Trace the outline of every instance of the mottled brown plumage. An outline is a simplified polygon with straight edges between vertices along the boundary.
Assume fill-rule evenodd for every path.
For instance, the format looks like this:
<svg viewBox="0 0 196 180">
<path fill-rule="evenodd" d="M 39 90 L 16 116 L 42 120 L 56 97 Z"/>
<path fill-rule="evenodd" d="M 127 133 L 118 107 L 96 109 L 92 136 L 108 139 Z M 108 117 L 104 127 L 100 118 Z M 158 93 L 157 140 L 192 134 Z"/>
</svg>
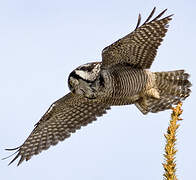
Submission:
<svg viewBox="0 0 196 180">
<path fill-rule="evenodd" d="M 144 23 L 140 27 L 141 17 L 139 14 L 137 26 L 134 31 L 102 50 L 102 62 L 98 62 L 90 63 L 80 66 L 70 73 L 68 80 L 68 84 L 71 92 L 66 95 L 51 105 L 47 112 L 43 116 L 37 124 L 32 132 L 23 144 L 17 148 L 7 150 L 17 150 L 17 154 L 10 164 L 18 158 L 19 158 L 18 166 L 25 160 L 29 160 L 33 155 L 39 154 L 42 150 L 48 149 L 51 145 L 55 145 L 59 142 L 67 138 L 78 129 L 97 119 L 95 118 L 102 115 L 113 105 L 122 105 L 135 104 L 144 115 L 150 112 L 154 113 L 168 109 L 175 104 L 189 96 L 191 84 L 188 79 L 188 74 L 181 70 L 166 72 L 150 72 L 149 69 L 156 55 L 157 50 L 167 31 L 169 21 L 171 20 L 171 15 L 161 19 L 160 18 L 166 10 L 162 12 L 152 20 L 151 19 L 155 11 L 155 7 Z"/>
<path fill-rule="evenodd" d="M 27 139 L 18 149 L 18 153 L 14 159 L 10 163 L 10 164 L 16 159 L 20 156 L 20 161 L 19 159 L 18 166 L 24 160 L 29 160 L 33 155 L 38 154 L 43 150 L 48 149 L 52 145 L 56 145 L 59 141 L 63 141 L 64 139 L 69 137 L 72 132 L 73 134 L 76 130 L 81 128 L 81 126 L 85 126 L 93 121 L 95 121 L 97 117 L 101 116 L 111 107 L 98 101 L 91 101 L 86 98 L 83 98 L 83 96 L 70 93 L 68 94 L 52 104 L 48 110 L 43 116 L 37 124 L 36 124 L 34 129 L 30 135 Z"/>
<path fill-rule="evenodd" d="M 109 46 L 103 49 L 102 56 L 102 62 L 103 60 L 102 66 L 105 67 L 112 66 L 115 64 L 123 63 L 127 63 L 135 67 L 139 67 L 145 69 L 149 69 L 156 55 L 157 51 L 157 50 L 163 39 L 167 31 L 169 21 L 171 20 L 171 15 L 159 20 L 159 19 L 163 14 L 166 10 L 165 10 L 152 20 L 150 22 L 150 20 L 153 15 L 155 11 L 155 7 L 152 12 L 143 25 L 139 27 L 140 23 L 141 16 L 139 16 L 138 21 L 138 23 L 135 30 L 129 34 L 115 42 Z"/>
</svg>

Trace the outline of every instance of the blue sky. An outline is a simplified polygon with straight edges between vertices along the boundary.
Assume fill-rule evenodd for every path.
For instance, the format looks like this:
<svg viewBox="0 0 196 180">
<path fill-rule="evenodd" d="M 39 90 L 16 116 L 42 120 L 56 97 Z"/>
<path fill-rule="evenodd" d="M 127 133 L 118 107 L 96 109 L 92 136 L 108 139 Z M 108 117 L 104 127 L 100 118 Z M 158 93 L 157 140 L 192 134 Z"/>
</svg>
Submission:
<svg viewBox="0 0 196 180">
<path fill-rule="evenodd" d="M 133 30 L 136 24 L 138 13 L 142 13 L 143 21 L 149 14 L 153 7 L 157 6 L 157 13 L 168 7 L 168 14 L 175 14 L 163 43 L 159 49 L 157 57 L 152 66 L 151 71 L 162 71 L 184 69 L 191 74 L 191 82 L 196 85 L 195 56 L 195 40 L 196 25 L 195 21 L 196 15 L 195 10 L 196 4 L 194 0 L 184 1 L 186 0 L 162 1 L 157 0 L 139 1 L 89 1 L 85 0 L 81 1 L 46 0 L 40 1 L 8 0 L 0 2 L 0 83 L 0 107 L 1 111 L 0 142 L 0 159 L 11 154 L 3 149 L 15 147 L 22 144 L 32 130 L 34 125 L 40 118 L 52 102 L 69 92 L 67 84 L 67 79 L 70 72 L 79 65 L 89 62 L 101 60 L 101 50 L 105 47 Z M 121 107 L 113 107 L 105 116 L 74 134 L 68 139 L 44 152 L 18 167 L 14 164 L 7 166 L 9 160 L 0 161 L 0 179 L 13 179 L 28 180 L 41 179 L 65 179 L 74 180 L 83 179 L 87 180 L 96 179 L 149 179 L 153 180 L 162 179 L 163 170 L 162 166 L 165 141 L 163 135 L 166 131 L 170 117 L 170 111 L 144 116 L 137 110 L 135 105 Z M 196 149 L 195 139 L 196 135 L 196 123 L 194 115 L 196 94 L 194 85 L 191 96 L 183 105 L 184 112 L 182 116 L 183 120 L 178 132 L 177 174 L 180 179 L 196 179 L 195 169 L 196 159 L 195 153 Z"/>
</svg>

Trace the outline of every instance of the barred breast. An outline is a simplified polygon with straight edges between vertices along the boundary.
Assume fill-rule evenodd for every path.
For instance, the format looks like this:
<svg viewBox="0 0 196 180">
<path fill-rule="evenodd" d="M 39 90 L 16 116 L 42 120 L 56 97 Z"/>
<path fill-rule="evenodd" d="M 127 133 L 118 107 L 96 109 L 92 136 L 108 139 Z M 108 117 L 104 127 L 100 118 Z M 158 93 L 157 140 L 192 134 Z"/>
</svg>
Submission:
<svg viewBox="0 0 196 180">
<path fill-rule="evenodd" d="M 145 86 L 147 82 L 147 75 L 144 71 L 143 69 L 135 68 L 130 67 L 132 66 L 127 66 L 117 65 L 119 66 L 115 66 L 108 70 L 107 74 L 108 78 L 109 86 L 109 91 L 108 91 L 110 95 L 111 96 L 115 98 L 131 97 L 138 94 L 142 91 Z"/>
</svg>

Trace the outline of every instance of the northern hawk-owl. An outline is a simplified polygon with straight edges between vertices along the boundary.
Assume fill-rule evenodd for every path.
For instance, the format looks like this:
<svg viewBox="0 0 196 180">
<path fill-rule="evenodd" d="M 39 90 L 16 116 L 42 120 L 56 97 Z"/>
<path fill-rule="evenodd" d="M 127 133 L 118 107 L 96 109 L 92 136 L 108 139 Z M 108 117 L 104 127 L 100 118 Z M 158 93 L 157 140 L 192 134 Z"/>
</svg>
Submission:
<svg viewBox="0 0 196 180">
<path fill-rule="evenodd" d="M 168 25 L 172 15 L 160 19 L 166 10 L 162 12 L 152 20 L 151 19 L 155 11 L 155 7 L 150 15 L 142 25 L 140 26 L 141 16 L 139 15 L 137 24 L 135 30 L 129 34 L 103 49 L 102 54 L 102 62 L 98 62 L 88 63 L 77 68 L 70 73 L 68 80 L 68 85 L 71 92 L 69 93 L 52 104 L 47 111 L 35 126 L 33 131 L 22 145 L 14 149 L 6 149 L 9 150 L 16 150 L 17 154 L 10 164 L 20 157 L 18 165 L 24 160 L 28 160 L 34 155 L 38 154 L 43 150 L 48 149 L 51 145 L 55 145 L 59 142 L 67 138 L 78 129 L 96 120 L 96 117 L 101 116 L 112 106 L 126 105 L 135 104 L 140 111 L 144 114 L 150 112 L 154 113 L 168 109 L 173 105 L 189 97 L 191 84 L 188 79 L 189 75 L 182 70 L 178 70 L 165 72 L 151 72 L 149 69 L 156 55 L 157 50 L 163 39 L 167 31 Z"/>
</svg>

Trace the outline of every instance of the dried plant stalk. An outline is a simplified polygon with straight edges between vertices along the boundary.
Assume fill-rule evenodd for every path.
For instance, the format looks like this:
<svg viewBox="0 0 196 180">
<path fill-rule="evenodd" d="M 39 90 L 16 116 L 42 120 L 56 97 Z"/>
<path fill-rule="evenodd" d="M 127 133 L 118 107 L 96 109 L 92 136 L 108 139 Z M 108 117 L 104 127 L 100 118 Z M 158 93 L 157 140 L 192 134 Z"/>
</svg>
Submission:
<svg viewBox="0 0 196 180">
<path fill-rule="evenodd" d="M 181 102 L 175 107 L 177 108 L 172 108 L 173 111 L 171 115 L 171 118 L 169 126 L 167 130 L 167 133 L 165 134 L 164 135 L 166 139 L 165 154 L 164 153 L 165 161 L 163 164 L 164 170 L 165 171 L 163 176 L 165 180 L 177 180 L 176 173 L 176 168 L 175 155 L 177 151 L 176 147 L 175 149 L 176 141 L 176 132 L 179 126 L 180 125 L 176 123 L 180 120 L 182 120 L 180 117 L 181 113 L 182 115 L 182 110 L 181 108 L 182 104 Z"/>
</svg>

